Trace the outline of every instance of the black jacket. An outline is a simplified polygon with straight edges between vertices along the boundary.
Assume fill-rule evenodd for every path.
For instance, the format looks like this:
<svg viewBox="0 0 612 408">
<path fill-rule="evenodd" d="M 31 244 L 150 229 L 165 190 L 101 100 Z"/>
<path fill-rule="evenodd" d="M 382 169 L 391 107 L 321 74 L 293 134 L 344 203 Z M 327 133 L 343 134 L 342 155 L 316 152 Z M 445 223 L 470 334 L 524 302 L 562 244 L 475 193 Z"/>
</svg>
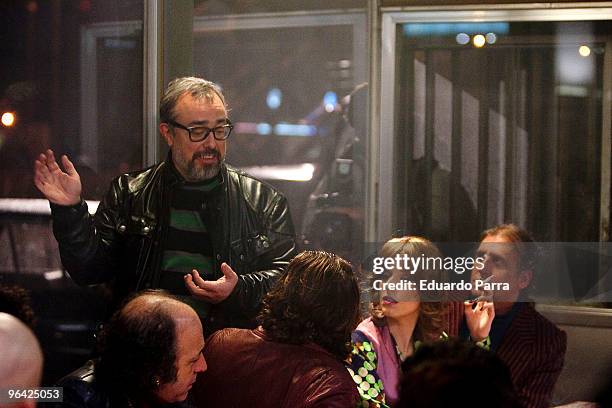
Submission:
<svg viewBox="0 0 612 408">
<path fill-rule="evenodd" d="M 147 288 L 156 288 L 159 280 L 164 238 L 169 220 L 169 204 L 173 188 L 184 181 L 173 165 L 169 156 L 164 162 L 141 171 L 125 174 L 115 179 L 94 216 L 89 215 L 85 201 L 73 207 L 52 205 L 53 231 L 58 242 L 63 265 L 78 284 L 112 282 L 114 301 L 119 301 L 132 292 Z M 269 185 L 253 178 L 243 172 L 224 165 L 220 172 L 221 184 L 213 192 L 203 195 L 202 214 L 210 233 L 215 259 L 215 270 L 203 275 L 204 279 L 213 280 L 223 276 L 219 266 L 226 261 L 239 275 L 238 283 L 231 295 L 225 301 L 212 306 L 204 325 L 207 332 L 226 327 L 255 327 L 254 320 L 262 299 L 296 252 L 293 224 L 285 197 Z"/>
<path fill-rule="evenodd" d="M 55 386 L 62 387 L 63 393 L 63 402 L 52 404 L 51 408 L 128 408 L 132 406 L 125 395 L 118 394 L 118 390 L 107 387 L 100 383 L 96 377 L 96 361 L 90 359 L 84 365 L 60 380 Z M 189 398 L 185 402 L 162 405 L 149 405 L 153 407 L 176 408 L 192 408 L 193 404 L 189 403 Z"/>
</svg>

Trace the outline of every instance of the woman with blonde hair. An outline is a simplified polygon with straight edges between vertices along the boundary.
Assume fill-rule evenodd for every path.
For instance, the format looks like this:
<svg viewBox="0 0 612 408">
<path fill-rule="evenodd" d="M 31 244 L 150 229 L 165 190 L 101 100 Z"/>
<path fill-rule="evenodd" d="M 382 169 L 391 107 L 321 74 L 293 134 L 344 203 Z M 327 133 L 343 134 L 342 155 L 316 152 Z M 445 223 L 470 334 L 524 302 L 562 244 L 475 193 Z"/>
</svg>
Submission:
<svg viewBox="0 0 612 408">
<path fill-rule="evenodd" d="M 448 304 L 444 291 L 419 291 L 419 282 L 425 280 L 439 283 L 446 282 L 446 272 L 441 268 L 442 255 L 437 247 L 426 238 L 411 236 L 390 239 L 382 248 L 379 257 L 384 260 L 393 259 L 395 267 L 387 270 L 375 277 L 383 282 L 377 301 L 372 304 L 371 316 L 362 321 L 352 335 L 353 349 L 349 371 L 357 384 L 362 400 L 370 406 L 382 407 L 395 405 L 398 401 L 401 364 L 408 356 L 412 355 L 422 342 L 439 340 L 448 337 Z M 493 313 L 492 309 L 479 306 L 477 314 Z M 419 261 L 418 266 L 410 260 Z"/>
</svg>

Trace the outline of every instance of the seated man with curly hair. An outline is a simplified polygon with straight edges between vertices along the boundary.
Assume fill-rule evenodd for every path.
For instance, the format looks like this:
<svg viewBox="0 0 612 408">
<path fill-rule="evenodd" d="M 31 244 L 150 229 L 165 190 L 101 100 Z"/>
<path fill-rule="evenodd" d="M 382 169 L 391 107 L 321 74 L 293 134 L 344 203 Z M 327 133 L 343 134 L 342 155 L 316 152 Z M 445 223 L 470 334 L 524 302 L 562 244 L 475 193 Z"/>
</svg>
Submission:
<svg viewBox="0 0 612 408">
<path fill-rule="evenodd" d="M 63 402 L 60 407 L 101 408 L 114 407 L 149 408 L 165 406 L 179 407 L 188 406 L 185 402 L 198 374 L 207 369 L 202 352 L 204 345 L 203 330 L 197 313 L 188 305 L 161 290 L 147 290 L 136 295 L 117 311 L 104 329 L 100 343 L 100 357 L 60 380 L 58 386 L 63 387 Z"/>
<path fill-rule="evenodd" d="M 291 261 L 285 274 L 266 297 L 263 310 L 260 315 L 261 326 L 255 330 L 235 329 L 225 329 L 214 334 L 207 340 L 204 354 L 208 364 L 208 371 L 199 377 L 194 389 L 194 397 L 199 406 L 216 407 L 317 407 L 351 407 L 357 405 L 358 395 L 354 384 L 342 361 L 349 356 L 351 332 L 358 320 L 359 292 L 357 281 L 350 264 L 338 256 L 318 251 L 307 251 L 299 254 Z"/>
</svg>

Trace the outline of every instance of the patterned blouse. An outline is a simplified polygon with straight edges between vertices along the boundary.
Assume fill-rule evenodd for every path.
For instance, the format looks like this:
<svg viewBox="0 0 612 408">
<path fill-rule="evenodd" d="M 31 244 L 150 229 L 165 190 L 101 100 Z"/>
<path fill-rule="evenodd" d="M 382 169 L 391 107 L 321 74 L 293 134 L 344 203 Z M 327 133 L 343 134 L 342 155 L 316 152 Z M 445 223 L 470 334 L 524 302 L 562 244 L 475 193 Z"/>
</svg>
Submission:
<svg viewBox="0 0 612 408">
<path fill-rule="evenodd" d="M 353 347 L 351 355 L 347 361 L 347 368 L 350 374 L 357 386 L 361 399 L 359 406 L 365 408 L 374 407 L 389 408 L 385 401 L 384 386 L 382 380 L 380 379 L 376 370 L 377 366 L 377 355 L 373 347 L 373 345 L 363 333 L 357 331 L 352 334 L 352 341 Z"/>
</svg>

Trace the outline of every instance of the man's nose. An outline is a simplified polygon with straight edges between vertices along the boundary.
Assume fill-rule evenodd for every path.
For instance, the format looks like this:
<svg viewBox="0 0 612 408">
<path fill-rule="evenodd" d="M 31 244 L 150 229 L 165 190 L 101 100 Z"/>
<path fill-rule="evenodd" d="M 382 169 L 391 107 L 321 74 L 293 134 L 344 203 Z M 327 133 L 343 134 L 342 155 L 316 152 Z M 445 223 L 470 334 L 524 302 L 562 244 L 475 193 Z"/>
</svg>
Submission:
<svg viewBox="0 0 612 408">
<path fill-rule="evenodd" d="M 217 149 L 217 142 L 215 138 L 214 137 L 213 131 L 212 130 L 202 142 L 201 142 L 206 148 L 210 148 Z"/>
<path fill-rule="evenodd" d="M 194 372 L 199 373 L 199 372 L 203 372 L 207 370 L 207 363 L 202 353 L 200 356 L 200 357 L 194 366 Z"/>
</svg>

